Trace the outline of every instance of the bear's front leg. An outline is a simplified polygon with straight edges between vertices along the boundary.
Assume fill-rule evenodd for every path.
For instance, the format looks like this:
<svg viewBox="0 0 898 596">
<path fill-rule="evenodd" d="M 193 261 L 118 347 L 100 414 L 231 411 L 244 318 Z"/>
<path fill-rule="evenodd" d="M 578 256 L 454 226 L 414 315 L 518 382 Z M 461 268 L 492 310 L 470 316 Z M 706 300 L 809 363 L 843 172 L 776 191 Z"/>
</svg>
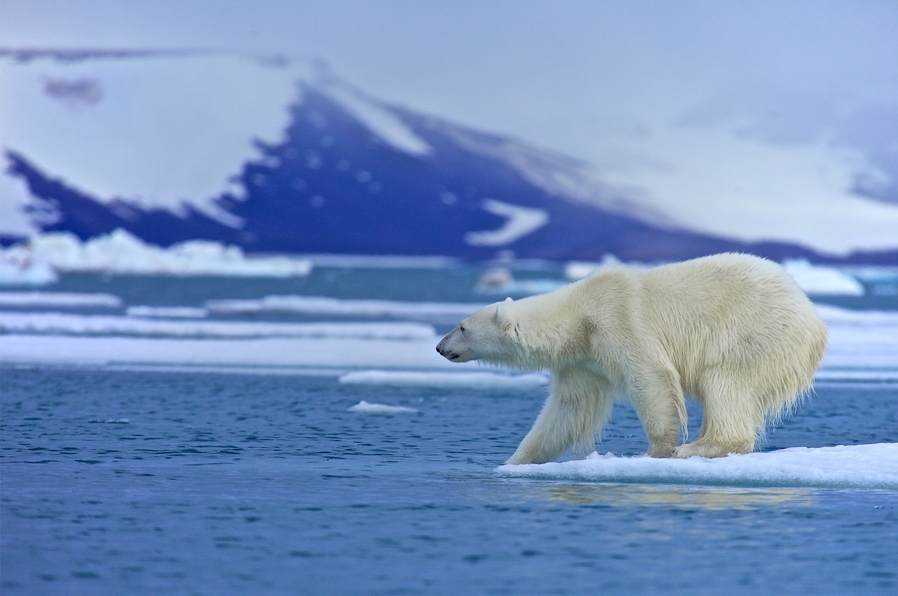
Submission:
<svg viewBox="0 0 898 596">
<path fill-rule="evenodd" d="M 613 400 L 610 382 L 602 376 L 582 370 L 565 370 L 556 372 L 553 376 L 553 389 L 534 425 L 506 464 L 518 464 L 543 463 L 555 460 L 567 449 L 579 444 L 590 449 L 594 448 L 595 436 L 609 416 Z"/>
</svg>

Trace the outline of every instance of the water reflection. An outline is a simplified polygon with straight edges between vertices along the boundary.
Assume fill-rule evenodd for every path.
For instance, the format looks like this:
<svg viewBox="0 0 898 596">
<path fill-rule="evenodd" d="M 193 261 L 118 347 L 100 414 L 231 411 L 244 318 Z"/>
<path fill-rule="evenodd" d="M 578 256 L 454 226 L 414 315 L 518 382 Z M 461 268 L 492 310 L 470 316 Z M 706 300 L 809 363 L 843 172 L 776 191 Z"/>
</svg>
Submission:
<svg viewBox="0 0 898 596">
<path fill-rule="evenodd" d="M 775 488 L 753 489 L 730 487 L 705 487 L 666 485 L 596 484 L 561 484 L 521 483 L 517 486 L 531 499 L 554 501 L 577 505 L 602 505 L 612 507 L 647 506 L 661 506 L 683 509 L 724 510 L 750 510 L 787 504 L 791 506 L 812 507 L 817 501 L 814 489 L 802 488 Z"/>
</svg>

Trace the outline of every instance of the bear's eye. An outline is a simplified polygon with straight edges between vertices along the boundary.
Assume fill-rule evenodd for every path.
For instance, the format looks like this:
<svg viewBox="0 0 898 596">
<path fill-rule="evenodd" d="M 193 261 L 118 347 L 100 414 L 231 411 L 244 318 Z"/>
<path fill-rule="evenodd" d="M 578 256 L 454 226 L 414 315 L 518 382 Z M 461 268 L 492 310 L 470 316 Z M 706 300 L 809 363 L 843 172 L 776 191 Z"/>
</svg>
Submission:
<svg viewBox="0 0 898 596">
<path fill-rule="evenodd" d="M 464 332 L 465 331 L 465 327 L 464 325 L 460 325 L 459 328 L 461 332 Z"/>
</svg>

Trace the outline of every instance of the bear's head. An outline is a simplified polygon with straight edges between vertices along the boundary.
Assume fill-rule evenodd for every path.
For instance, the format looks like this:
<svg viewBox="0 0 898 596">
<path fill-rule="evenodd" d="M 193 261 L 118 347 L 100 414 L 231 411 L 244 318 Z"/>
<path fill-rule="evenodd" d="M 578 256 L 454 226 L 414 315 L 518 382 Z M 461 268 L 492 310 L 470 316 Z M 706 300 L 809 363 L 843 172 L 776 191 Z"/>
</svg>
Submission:
<svg viewBox="0 0 898 596">
<path fill-rule="evenodd" d="M 497 303 L 484 308 L 467 318 L 441 340 L 436 348 L 439 354 L 453 362 L 466 362 L 474 360 L 498 364 L 506 362 L 516 351 L 517 328 L 511 316 L 509 299 L 504 303 Z"/>
</svg>

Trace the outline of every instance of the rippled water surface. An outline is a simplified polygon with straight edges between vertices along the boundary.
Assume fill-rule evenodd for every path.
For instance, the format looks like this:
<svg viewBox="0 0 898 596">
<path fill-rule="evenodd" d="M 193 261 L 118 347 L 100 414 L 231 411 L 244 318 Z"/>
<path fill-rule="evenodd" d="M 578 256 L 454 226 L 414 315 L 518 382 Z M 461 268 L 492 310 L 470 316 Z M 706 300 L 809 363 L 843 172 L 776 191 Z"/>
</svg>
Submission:
<svg viewBox="0 0 898 596">
<path fill-rule="evenodd" d="M 892 593 L 898 586 L 898 493 L 877 490 L 747 489 L 572 483 L 498 479 L 492 471 L 511 453 L 540 407 L 544 390 L 478 390 L 365 387 L 339 384 L 335 377 L 86 370 L 46 367 L 2 369 L 2 577 L 4 594 L 243 593 L 330 594 L 538 593 L 542 594 L 687 592 L 692 593 Z M 769 447 L 818 446 L 895 440 L 895 385 L 822 385 L 812 403 L 770 436 Z M 643 453 L 646 441 L 631 407 L 619 406 L 601 448 L 620 453 Z M 413 407 L 419 412 L 380 417 L 346 411 L 361 400 Z"/>
<path fill-rule="evenodd" d="M 898 594 L 898 492 L 889 490 L 709 487 L 499 478 L 494 469 L 509 457 L 536 417 L 548 389 L 537 385 L 452 387 L 349 384 L 339 382 L 341 371 L 297 366 L 241 366 L 212 358 L 208 366 L 172 366 L 141 360 L 141 350 L 158 340 L 131 336 L 125 363 L 76 365 L 55 353 L 54 360 L 0 364 L 0 587 L 3 596 L 55 594 L 369 594 Z M 268 295 L 308 295 L 355 299 L 470 302 L 493 300 L 474 292 L 475 270 L 385 271 L 318 268 L 308 279 L 272 281 L 68 276 L 48 291 L 105 292 L 121 298 L 121 306 L 101 313 L 124 318 L 131 306 L 202 308 L 210 299 L 259 299 Z M 831 372 L 802 409 L 769 434 L 764 450 L 898 441 L 898 359 L 879 354 L 879 374 Z M 598 451 L 627 455 L 643 454 L 648 444 L 631 405 L 617 405 Z M 276 322 L 363 319 L 279 312 L 210 314 L 206 319 Z M 94 349 L 97 333 L 73 325 L 62 335 L 76 351 Z M 390 415 L 348 410 L 362 401 L 416 410 Z M 349 338 L 342 345 L 356 353 L 387 344 Z M 871 327 L 877 346 L 893 346 L 893 340 Z M 441 319 L 421 322 L 442 333 L 452 324 Z M 847 339 L 864 341 L 866 327 L 851 328 Z M 696 435 L 701 412 L 692 408 L 690 433 Z M 258 345 L 236 338 L 229 349 Z M 414 339 L 430 354 L 434 341 Z M 87 317 L 97 310 L 67 310 Z M 316 350 L 306 338 L 303 350 Z"/>
</svg>

